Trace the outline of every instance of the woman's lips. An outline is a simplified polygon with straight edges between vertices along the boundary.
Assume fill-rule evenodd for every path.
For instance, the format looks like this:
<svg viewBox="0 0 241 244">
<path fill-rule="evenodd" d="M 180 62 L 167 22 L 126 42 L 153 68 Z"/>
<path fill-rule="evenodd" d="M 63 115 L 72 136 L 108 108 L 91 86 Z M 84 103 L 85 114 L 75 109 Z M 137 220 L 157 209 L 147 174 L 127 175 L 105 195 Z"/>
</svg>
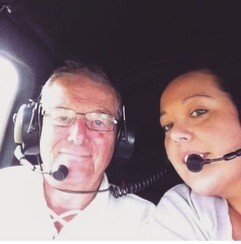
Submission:
<svg viewBox="0 0 241 244">
<path fill-rule="evenodd" d="M 183 158 L 184 163 L 187 163 L 187 160 L 190 155 L 195 154 L 199 155 L 201 158 L 206 159 L 209 154 L 209 153 L 194 152 L 193 152 L 186 154 Z"/>
</svg>

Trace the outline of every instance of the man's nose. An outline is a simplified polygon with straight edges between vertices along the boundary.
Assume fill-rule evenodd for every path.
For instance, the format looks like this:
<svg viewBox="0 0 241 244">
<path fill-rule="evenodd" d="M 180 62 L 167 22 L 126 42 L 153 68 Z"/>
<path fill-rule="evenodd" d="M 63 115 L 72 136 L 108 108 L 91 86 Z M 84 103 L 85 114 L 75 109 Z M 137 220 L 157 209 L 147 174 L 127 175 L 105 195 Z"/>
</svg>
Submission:
<svg viewBox="0 0 241 244">
<path fill-rule="evenodd" d="M 69 130 L 68 141 L 73 142 L 77 145 L 81 145 L 84 144 L 89 141 L 89 137 L 88 130 L 89 130 L 86 125 L 86 122 L 84 118 L 76 118 L 76 119 L 72 125 L 70 126 Z"/>
<path fill-rule="evenodd" d="M 186 126 L 180 125 L 174 125 L 171 131 L 171 135 L 170 136 L 173 142 L 174 141 L 176 143 L 184 143 L 190 141 L 192 138 L 192 133 L 190 129 Z"/>
</svg>

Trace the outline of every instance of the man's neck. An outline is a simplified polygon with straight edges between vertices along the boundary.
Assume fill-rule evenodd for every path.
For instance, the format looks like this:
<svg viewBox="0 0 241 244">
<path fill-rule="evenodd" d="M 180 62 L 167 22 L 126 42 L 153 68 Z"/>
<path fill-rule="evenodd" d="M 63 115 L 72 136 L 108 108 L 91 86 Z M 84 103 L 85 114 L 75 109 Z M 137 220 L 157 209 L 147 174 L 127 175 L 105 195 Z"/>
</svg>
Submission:
<svg viewBox="0 0 241 244">
<path fill-rule="evenodd" d="M 75 193 L 68 193 L 52 187 L 46 182 L 44 182 L 44 191 L 45 197 L 48 207 L 54 211 L 58 215 L 71 210 L 82 210 L 86 208 L 95 197 L 96 193 L 81 194 Z"/>
</svg>

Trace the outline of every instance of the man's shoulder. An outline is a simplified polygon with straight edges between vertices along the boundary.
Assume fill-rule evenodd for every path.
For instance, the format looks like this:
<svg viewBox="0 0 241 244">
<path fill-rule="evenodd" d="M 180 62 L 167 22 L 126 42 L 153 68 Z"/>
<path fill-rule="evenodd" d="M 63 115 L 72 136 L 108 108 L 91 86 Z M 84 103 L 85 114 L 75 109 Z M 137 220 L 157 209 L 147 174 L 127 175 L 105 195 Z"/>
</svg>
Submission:
<svg viewBox="0 0 241 244">
<path fill-rule="evenodd" d="M 127 200 L 128 199 L 130 201 L 139 203 L 140 204 L 149 205 L 156 206 L 151 202 L 150 201 L 138 196 L 138 195 L 133 194 L 129 194 L 125 196 Z"/>
<path fill-rule="evenodd" d="M 114 215 L 122 225 L 125 225 L 133 223 L 133 225 L 136 225 L 137 230 L 140 226 L 144 225 L 149 218 L 152 217 L 155 211 L 156 207 L 153 203 L 136 195 L 132 194 L 128 194 L 117 198 L 110 194 L 108 206 L 108 210 L 107 211 L 111 217 L 112 219 Z"/>
<path fill-rule="evenodd" d="M 147 210 L 149 209 L 153 209 L 157 206 L 155 204 L 145 199 L 140 197 L 137 195 L 133 194 L 129 194 L 122 196 L 121 196 L 117 198 L 115 197 L 110 193 L 112 203 L 115 205 L 122 206 L 122 205 L 125 206 L 129 205 L 127 206 L 131 207 L 136 208 L 136 210 L 141 209 L 145 209 Z"/>
<path fill-rule="evenodd" d="M 33 174 L 32 170 L 28 169 L 28 168 L 21 165 L 16 165 L 18 166 L 11 166 L 3 168 L 0 169 L 0 177 L 4 177 L 9 175 L 13 175 L 17 174 L 15 175 L 25 174 L 29 175 Z"/>
<path fill-rule="evenodd" d="M 12 188 L 10 187 L 16 188 L 27 185 L 31 185 L 35 182 L 39 175 L 34 172 L 26 167 L 22 166 L 9 166 L 11 167 L 7 167 L 0 169 L 0 190 L 4 188 Z"/>
</svg>

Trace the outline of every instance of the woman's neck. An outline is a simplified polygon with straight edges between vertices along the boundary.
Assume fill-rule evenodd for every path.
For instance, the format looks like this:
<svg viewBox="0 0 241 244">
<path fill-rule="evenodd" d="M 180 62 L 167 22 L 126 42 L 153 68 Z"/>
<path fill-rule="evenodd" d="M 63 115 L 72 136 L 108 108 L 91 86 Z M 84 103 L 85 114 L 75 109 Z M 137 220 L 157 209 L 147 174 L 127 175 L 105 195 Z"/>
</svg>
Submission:
<svg viewBox="0 0 241 244">
<path fill-rule="evenodd" d="M 228 201 L 229 213 L 230 219 L 232 226 L 232 235 L 234 240 L 241 240 L 241 199 L 240 199 L 233 201 Z"/>
</svg>

